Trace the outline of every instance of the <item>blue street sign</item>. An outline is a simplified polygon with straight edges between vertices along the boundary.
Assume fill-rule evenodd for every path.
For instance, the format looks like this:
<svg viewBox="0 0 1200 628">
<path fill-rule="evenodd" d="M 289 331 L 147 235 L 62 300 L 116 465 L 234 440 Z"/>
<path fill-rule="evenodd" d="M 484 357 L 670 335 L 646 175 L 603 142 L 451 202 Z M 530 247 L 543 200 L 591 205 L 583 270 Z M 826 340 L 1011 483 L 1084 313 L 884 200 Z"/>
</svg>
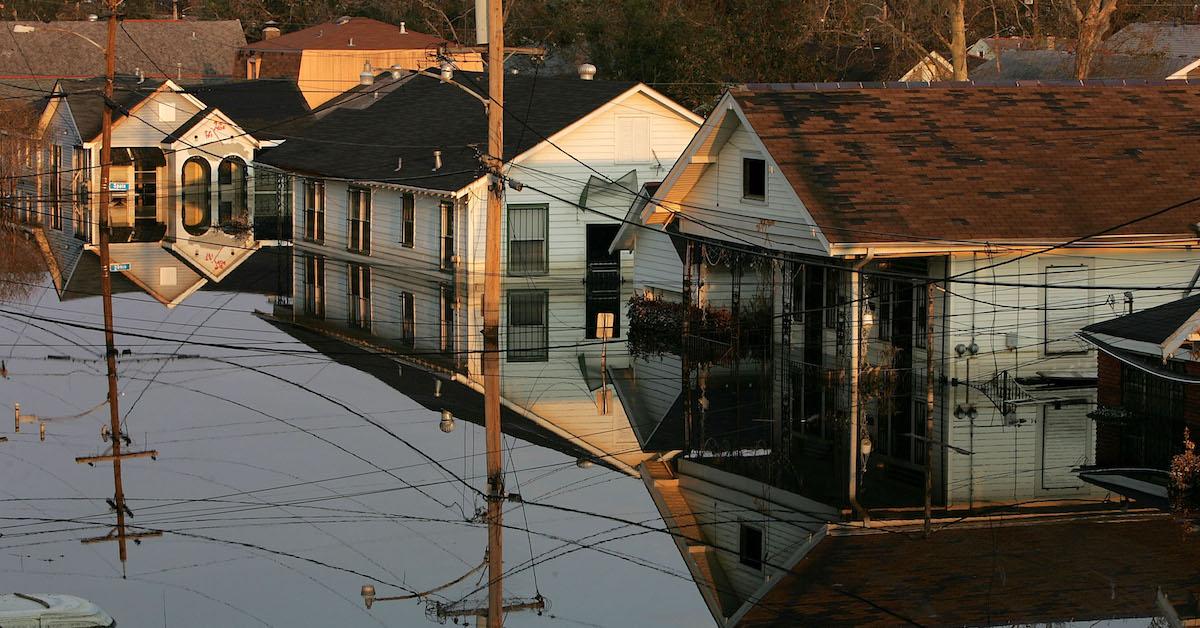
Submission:
<svg viewBox="0 0 1200 628">
<path fill-rule="evenodd" d="M 130 188 L 130 184 L 126 182 L 109 182 L 109 191 L 118 192 L 127 192 Z"/>
<path fill-rule="evenodd" d="M 131 270 L 131 263 L 114 263 L 109 265 L 109 272 L 127 271 Z"/>
</svg>

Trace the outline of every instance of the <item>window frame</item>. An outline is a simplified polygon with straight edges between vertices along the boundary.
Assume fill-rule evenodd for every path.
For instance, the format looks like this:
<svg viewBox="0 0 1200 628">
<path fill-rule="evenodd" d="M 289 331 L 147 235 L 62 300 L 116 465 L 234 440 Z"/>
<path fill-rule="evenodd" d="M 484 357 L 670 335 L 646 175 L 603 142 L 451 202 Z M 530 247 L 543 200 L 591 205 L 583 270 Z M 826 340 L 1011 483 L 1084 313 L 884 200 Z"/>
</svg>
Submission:
<svg viewBox="0 0 1200 628">
<path fill-rule="evenodd" d="M 516 289 L 507 291 L 505 308 L 506 318 L 505 354 L 507 362 L 516 363 L 524 363 L 545 362 L 549 360 L 548 324 L 549 318 L 549 294 L 548 290 L 530 289 Z M 538 332 L 525 329 L 514 329 L 518 327 L 536 329 L 540 325 L 514 325 L 514 306 L 522 297 L 538 297 L 541 301 L 541 306 L 540 342 L 533 348 L 513 348 L 513 339 L 520 337 L 524 340 L 526 335 Z"/>
<path fill-rule="evenodd" d="M 346 247 L 348 251 L 362 255 L 370 255 L 371 251 L 372 208 L 373 198 L 372 190 L 368 187 L 351 185 L 347 187 L 347 230 Z M 356 204 L 356 198 L 361 201 Z"/>
<path fill-rule="evenodd" d="M 765 532 L 762 528 L 739 521 L 738 559 L 739 564 L 750 569 L 761 572 L 765 564 L 766 547 L 765 538 Z M 758 551 L 756 556 L 751 556 L 752 543 L 748 543 L 752 537 L 756 537 Z"/>
<path fill-rule="evenodd" d="M 405 192 L 401 194 L 401 224 L 399 244 L 405 248 L 414 248 L 415 244 L 415 194 L 410 192 Z"/>
<path fill-rule="evenodd" d="M 506 269 L 508 275 L 526 277 L 535 276 L 549 275 L 549 216 L 550 212 L 548 203 L 530 203 L 526 204 L 511 204 L 507 206 Z M 537 210 L 542 211 L 542 233 L 541 262 L 539 268 L 532 268 L 532 265 L 525 265 L 519 268 L 514 268 L 514 258 L 513 243 L 518 242 L 532 242 L 536 240 L 517 240 L 513 238 L 513 209 L 522 211 Z"/>
<path fill-rule="evenodd" d="M 442 284 L 439 288 L 439 351 L 447 354 L 453 352 L 456 346 L 457 309 L 456 305 L 457 297 L 453 284 Z"/>
<path fill-rule="evenodd" d="M 439 206 L 440 233 L 439 238 L 439 264 L 441 270 L 454 270 L 455 266 L 454 260 L 455 252 L 455 227 L 456 205 L 454 201 L 440 201 Z"/>
<path fill-rule="evenodd" d="M 416 327 L 415 320 L 415 297 L 413 293 L 408 291 L 400 291 L 399 295 L 400 305 L 399 310 L 401 318 L 399 326 L 399 340 L 402 346 L 412 348 L 415 344 L 415 331 Z"/>
<path fill-rule="evenodd" d="M 304 277 L 303 312 L 306 316 L 319 319 L 325 319 L 325 288 L 326 284 L 325 271 L 325 257 L 316 255 L 305 255 Z"/>
<path fill-rule="evenodd" d="M 187 233 L 197 236 L 205 234 L 212 226 L 212 168 L 207 159 L 199 156 L 194 156 L 187 159 L 181 167 L 181 204 L 183 208 L 182 217 L 183 226 Z M 194 201 L 203 201 L 202 219 L 197 223 L 189 225 L 187 204 Z M 202 192 L 199 183 L 188 183 L 187 169 L 190 164 L 198 164 L 202 169 L 204 177 Z"/>
<path fill-rule="evenodd" d="M 370 265 L 349 262 L 347 266 L 347 293 L 348 301 L 347 322 L 349 326 L 369 333 L 372 329 L 373 319 L 372 286 L 372 270 Z"/>
<path fill-rule="evenodd" d="M 742 192 L 741 196 L 742 200 L 763 203 L 767 202 L 768 197 L 769 177 L 769 169 L 765 156 L 754 154 L 743 154 L 741 158 L 742 184 Z M 751 174 L 748 168 L 749 162 L 757 162 L 762 164 L 761 183 L 762 187 L 762 191 L 761 195 L 750 193 Z"/>
<path fill-rule="evenodd" d="M 302 238 L 307 241 L 323 245 L 325 239 L 326 217 L 326 188 L 325 181 L 321 179 L 305 179 L 302 187 L 303 203 L 304 229 Z"/>
</svg>

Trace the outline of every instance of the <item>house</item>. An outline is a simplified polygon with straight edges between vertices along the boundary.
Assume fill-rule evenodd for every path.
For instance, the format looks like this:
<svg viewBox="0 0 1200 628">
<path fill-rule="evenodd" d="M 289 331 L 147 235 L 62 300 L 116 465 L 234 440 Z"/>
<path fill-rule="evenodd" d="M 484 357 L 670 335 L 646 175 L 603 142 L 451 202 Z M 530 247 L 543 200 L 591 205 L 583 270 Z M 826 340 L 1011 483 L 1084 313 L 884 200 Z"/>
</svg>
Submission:
<svg viewBox="0 0 1200 628">
<path fill-rule="evenodd" d="M 1189 24 L 1169 22 L 1135 22 L 1127 25 L 1110 36 L 1103 44 L 1104 49 L 1112 53 L 1136 55 L 1155 55 L 1200 60 L 1200 24 Z"/>
<path fill-rule="evenodd" d="M 247 44 L 239 20 L 122 20 L 116 39 L 116 72 L 123 75 L 175 80 L 227 78 L 231 76 L 230 50 L 235 50 Z M 49 89 L 55 78 L 85 78 L 105 75 L 104 45 L 107 37 L 107 24 L 103 21 L 2 21 L 0 27 L 9 34 L 0 39 L 0 76 L 33 76 L 49 80 L 43 89 Z"/>
<path fill-rule="evenodd" d="M 1200 395 L 1200 354 L 1194 352 L 1193 343 L 1200 338 L 1200 295 L 1192 295 L 1172 302 L 1119 317 L 1094 323 L 1082 329 L 1079 337 L 1097 349 L 1098 397 L 1099 409 L 1092 415 L 1097 423 L 1096 466 L 1156 469 L 1166 472 L 1173 456 L 1183 452 L 1184 428 L 1188 427 L 1200 434 L 1200 415 L 1195 408 Z"/>
<path fill-rule="evenodd" d="M 1200 108 L 1200 88 L 1191 84 L 1078 85 L 749 85 L 727 92 L 647 203 L 632 206 L 612 248 L 634 251 L 634 289 L 642 296 L 630 313 L 630 352 L 649 356 L 612 375 L 626 408 L 655 408 L 656 417 L 630 417 L 648 433 L 680 435 L 673 446 L 705 465 L 729 465 L 788 490 L 868 516 L 871 511 L 922 504 L 925 469 L 933 476 L 932 500 L 939 508 L 964 509 L 1029 500 L 1094 499 L 1104 495 L 1071 472 L 1095 460 L 1095 357 L 1074 332 L 1131 301 L 1135 311 L 1169 301 L 1195 273 L 1191 179 L 1198 173 L 1188 138 L 1160 124 L 1161 118 Z M 666 320 L 683 334 L 657 334 L 646 351 L 636 345 L 640 316 L 658 330 Z M 679 375 L 679 398 L 645 383 Z M 1122 125 L 1140 129 L 1136 134 L 1096 133 Z M 933 389 L 932 433 L 927 430 L 927 394 Z"/>
<path fill-rule="evenodd" d="M 382 70 L 394 67 L 410 70 L 418 70 L 440 65 L 439 51 L 451 43 L 441 38 L 409 30 L 404 23 L 394 25 L 363 17 L 342 17 L 332 21 L 281 35 L 278 27 L 269 26 L 263 30 L 263 40 L 243 45 L 236 51 L 234 63 L 236 76 L 247 79 L 286 78 L 296 80 L 309 105 L 315 108 L 359 83 L 364 68 Z M 484 65 L 478 52 L 456 52 L 446 55 L 458 70 L 481 71 Z"/>
<path fill-rule="evenodd" d="M 262 244 L 253 235 L 254 177 L 248 168 L 260 143 L 217 109 L 195 98 L 172 81 L 122 79 L 114 92 L 115 112 L 112 131 L 109 219 L 112 263 L 129 266 L 120 272 L 129 280 L 170 308 L 209 282 L 218 282 L 250 257 Z M 98 236 L 100 169 L 103 80 L 59 80 L 41 122 L 46 144 L 37 161 L 38 211 L 40 222 L 34 234 L 57 262 L 56 286 L 63 289 L 84 251 L 94 251 Z M 278 192 L 273 188 L 266 192 L 274 199 Z"/>
<path fill-rule="evenodd" d="M 483 98 L 472 91 L 485 81 L 477 74 L 455 73 L 455 83 L 396 70 L 329 102 L 301 136 L 263 153 L 258 164 L 296 176 L 294 298 L 297 320 L 314 321 L 352 337 L 401 339 L 391 349 L 478 385 L 484 253 L 487 179 L 480 168 L 478 146 L 487 139 Z M 614 352 L 624 336 L 623 309 L 631 260 L 607 251 L 623 213 L 643 181 L 662 175 L 696 130 L 700 118 L 649 87 L 637 83 L 517 76 L 506 78 L 506 171 L 511 178 L 504 209 L 502 247 L 505 403 L 537 415 L 600 455 L 614 451 L 625 452 L 613 462 L 631 474 L 643 458 L 626 418 L 605 381 L 601 365 L 607 351 L 598 314 L 613 314 Z"/>
</svg>

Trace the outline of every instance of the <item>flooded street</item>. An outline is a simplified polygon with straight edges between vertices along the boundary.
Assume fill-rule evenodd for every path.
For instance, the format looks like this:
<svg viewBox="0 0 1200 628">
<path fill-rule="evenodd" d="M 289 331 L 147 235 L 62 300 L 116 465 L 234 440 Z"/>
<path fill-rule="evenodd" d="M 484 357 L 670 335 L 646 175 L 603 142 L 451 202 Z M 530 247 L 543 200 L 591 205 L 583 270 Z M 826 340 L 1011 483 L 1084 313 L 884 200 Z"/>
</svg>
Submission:
<svg viewBox="0 0 1200 628">
<path fill-rule="evenodd" d="M 122 470 L 133 530 L 161 530 L 166 534 L 129 547 L 128 579 L 122 581 L 115 543 L 80 544 L 80 538 L 106 535 L 114 519 L 105 501 L 113 493 L 109 466 L 76 464 L 74 457 L 100 453 L 105 391 L 98 298 L 79 295 L 61 302 L 48 282 L 25 304 L 4 304 L 3 341 L 8 378 L 0 383 L 3 401 L 46 421 L 46 440 L 40 443 L 36 426 L 25 425 L 0 446 L 4 499 L 0 560 L 8 590 L 62 591 L 97 601 L 124 626 L 422 625 L 428 605 L 413 600 L 364 606 L 358 588 L 372 581 L 381 596 L 428 590 L 472 570 L 485 558 L 486 528 L 475 514 L 484 502 L 473 489 L 483 485 L 483 429 L 460 417 L 449 435 L 439 430 L 440 415 L 371 376 L 316 351 L 253 314 L 271 307 L 262 295 L 201 291 L 171 311 L 137 291 L 117 294 L 118 346 L 131 351 L 120 359 L 123 418 L 134 448 L 154 448 L 159 459 L 126 460 Z M 551 605 L 545 617 L 514 615 L 509 625 L 695 625 L 709 620 L 669 536 L 594 517 L 513 504 L 507 508 L 508 588 L 512 596 L 544 595 Z M 574 456 L 506 436 L 511 489 L 528 498 L 661 526 L 658 514 L 640 481 L 599 465 L 580 469 Z M 480 601 L 479 571 L 430 598 L 431 602 Z M 353 361 L 348 350 L 325 348 L 341 361 Z"/>
</svg>

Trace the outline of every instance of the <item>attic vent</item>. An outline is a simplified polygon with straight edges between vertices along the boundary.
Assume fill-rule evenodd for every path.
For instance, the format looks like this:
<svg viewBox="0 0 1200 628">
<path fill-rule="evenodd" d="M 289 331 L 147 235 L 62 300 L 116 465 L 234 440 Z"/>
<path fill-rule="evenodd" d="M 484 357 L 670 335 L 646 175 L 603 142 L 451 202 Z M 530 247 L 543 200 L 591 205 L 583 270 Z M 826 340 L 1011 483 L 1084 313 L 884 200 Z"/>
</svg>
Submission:
<svg viewBox="0 0 1200 628">
<path fill-rule="evenodd" d="M 335 24 L 339 26 L 343 25 L 347 23 L 351 20 L 351 16 L 341 16 L 335 20 Z"/>
<path fill-rule="evenodd" d="M 399 27 L 399 32 L 402 34 L 407 34 L 406 27 L 406 23 L 403 21 L 401 21 Z"/>
</svg>

